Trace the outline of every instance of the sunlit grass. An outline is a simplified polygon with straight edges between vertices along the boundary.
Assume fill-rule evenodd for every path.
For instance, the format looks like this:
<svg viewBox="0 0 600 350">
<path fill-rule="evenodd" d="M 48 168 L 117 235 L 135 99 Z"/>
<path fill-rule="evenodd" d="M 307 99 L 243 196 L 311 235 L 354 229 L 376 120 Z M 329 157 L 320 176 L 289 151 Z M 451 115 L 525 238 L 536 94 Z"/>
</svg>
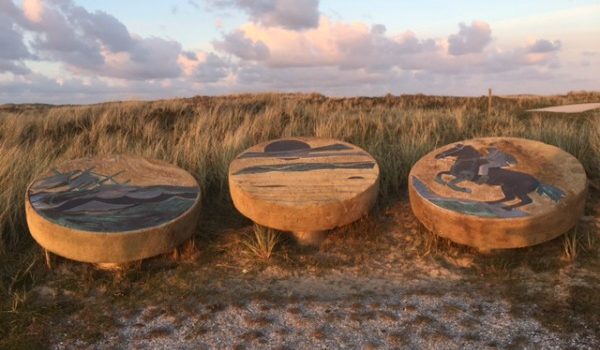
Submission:
<svg viewBox="0 0 600 350">
<path fill-rule="evenodd" d="M 579 225 L 576 226 L 563 235 L 563 257 L 568 261 L 572 261 L 576 259 L 579 254 L 593 252 L 598 237 L 589 229 L 585 229 Z"/>
<path fill-rule="evenodd" d="M 273 257 L 276 248 L 280 241 L 280 234 L 278 231 L 262 226 L 255 224 L 252 232 L 243 237 L 241 242 L 244 248 L 245 253 L 250 256 L 250 258 L 263 262 L 267 261 Z"/>
<path fill-rule="evenodd" d="M 552 115 L 522 112 L 526 109 L 573 102 L 590 102 L 600 100 L 600 94 L 581 93 L 562 96 L 510 98 L 494 98 L 494 110 L 488 115 L 486 98 L 429 97 L 424 95 L 375 98 L 356 98 L 334 99 L 315 94 L 304 95 L 282 94 L 242 95 L 210 98 L 206 97 L 148 102 L 124 102 L 82 106 L 0 106 L 0 259 L 11 263 L 0 268 L 0 299 L 12 298 L 17 305 L 23 302 L 17 289 L 9 288 L 15 275 L 20 281 L 22 274 L 34 260 L 43 265 L 43 258 L 38 251 L 27 259 L 21 258 L 33 251 L 24 216 L 24 198 L 27 185 L 54 163 L 85 156 L 124 153 L 160 159 L 176 164 L 193 174 L 201 185 L 206 203 L 228 200 L 227 172 L 230 161 L 244 149 L 254 144 L 276 138 L 294 136 L 315 136 L 336 138 L 356 144 L 371 153 L 378 161 L 381 171 L 379 203 L 386 203 L 405 195 L 406 179 L 411 166 L 421 157 L 435 148 L 454 141 L 483 136 L 510 136 L 531 138 L 559 146 L 577 157 L 583 164 L 591 180 L 598 184 L 600 169 L 600 115 L 597 111 L 578 115 Z M 270 259 L 279 239 L 272 232 L 257 228 L 247 240 L 246 249 L 261 259 Z M 440 249 L 437 238 L 432 237 L 427 246 L 426 254 L 433 254 Z M 565 253 L 570 255 L 577 252 L 565 245 Z"/>
</svg>

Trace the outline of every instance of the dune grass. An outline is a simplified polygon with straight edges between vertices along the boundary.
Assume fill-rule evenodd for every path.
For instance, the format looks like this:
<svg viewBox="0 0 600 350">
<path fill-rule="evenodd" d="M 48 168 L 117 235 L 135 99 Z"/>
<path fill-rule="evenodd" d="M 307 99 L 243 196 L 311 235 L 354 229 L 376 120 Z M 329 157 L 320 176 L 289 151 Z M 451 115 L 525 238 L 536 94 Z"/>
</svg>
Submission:
<svg viewBox="0 0 600 350">
<path fill-rule="evenodd" d="M 255 224 L 253 230 L 252 234 L 248 234 L 243 238 L 241 242 L 244 248 L 244 252 L 248 254 L 250 259 L 257 260 L 261 262 L 266 262 L 274 255 L 276 246 L 279 244 L 280 238 L 280 233 L 276 230 Z"/>
<path fill-rule="evenodd" d="M 11 105 L 0 106 L 0 299 L 7 300 L 9 295 L 15 295 L 15 288 L 32 284 L 31 266 L 33 259 L 44 261 L 30 251 L 33 244 L 26 226 L 24 214 L 24 196 L 27 185 L 54 163 L 79 157 L 117 153 L 124 153 L 166 160 L 191 172 L 201 184 L 204 202 L 229 201 L 227 185 L 227 168 L 234 156 L 251 145 L 271 139 L 292 136 L 315 136 L 335 138 L 353 143 L 369 151 L 377 160 L 381 168 L 380 205 L 384 205 L 404 195 L 407 175 L 412 165 L 422 156 L 435 148 L 457 140 L 486 136 L 510 136 L 530 138 L 558 146 L 576 156 L 583 164 L 591 180 L 597 183 L 600 173 L 600 114 L 596 111 L 574 116 L 527 113 L 525 109 L 574 102 L 594 102 L 600 100 L 599 93 L 575 93 L 563 96 L 494 98 L 494 110 L 488 115 L 487 98 L 432 97 L 422 95 L 373 98 L 327 98 L 317 94 L 302 95 L 286 94 L 241 95 L 221 97 L 203 97 L 147 102 L 120 102 L 81 106 Z"/>
</svg>

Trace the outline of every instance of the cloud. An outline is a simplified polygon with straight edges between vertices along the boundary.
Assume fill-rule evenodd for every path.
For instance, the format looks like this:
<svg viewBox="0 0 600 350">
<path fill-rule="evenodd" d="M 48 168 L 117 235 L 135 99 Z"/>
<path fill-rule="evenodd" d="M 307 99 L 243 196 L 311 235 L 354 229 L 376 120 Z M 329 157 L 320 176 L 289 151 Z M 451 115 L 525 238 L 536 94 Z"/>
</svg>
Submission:
<svg viewBox="0 0 600 350">
<path fill-rule="evenodd" d="M 0 73 L 4 72 L 8 72 L 16 74 L 25 74 L 30 72 L 29 68 L 26 67 L 22 61 L 23 59 L 33 58 L 26 46 L 25 46 L 22 32 L 18 28 L 12 18 L 0 12 Z"/>
<path fill-rule="evenodd" d="M 344 76 L 346 70 L 365 78 L 387 81 L 388 76 L 396 76 L 400 73 L 410 75 L 459 77 L 469 75 L 487 75 L 513 71 L 521 71 L 527 67 L 544 68 L 557 67 L 560 42 L 540 39 L 523 46 L 506 49 L 488 46 L 491 36 L 490 26 L 483 22 L 474 22 L 469 26 L 462 25 L 458 35 L 450 36 L 450 40 L 435 38 L 419 38 L 414 32 L 408 31 L 398 34 L 389 34 L 385 26 L 378 24 L 369 26 L 363 23 L 349 23 L 334 21 L 325 16 L 320 19 L 319 27 L 303 31 L 297 31 L 276 27 L 267 27 L 253 23 L 246 24 L 235 32 L 236 42 L 262 43 L 268 48 L 269 56 L 259 62 L 246 54 L 236 54 L 233 49 L 227 50 L 238 58 L 240 67 L 236 72 L 239 82 L 247 85 L 252 77 L 258 81 L 266 77 L 296 86 L 296 84 L 285 79 L 286 75 L 302 77 L 338 72 L 339 78 L 328 77 L 344 84 L 358 84 L 354 79 Z M 235 44 L 236 50 L 241 50 L 245 45 Z M 299 82 L 313 86 L 306 78 Z M 216 48 L 222 48 L 222 43 L 217 43 Z"/>
<path fill-rule="evenodd" d="M 0 50 L 0 59 L 13 60 L 17 60 L 30 57 L 30 54 L 23 41 L 23 35 L 16 27 L 13 21 L 8 17 L 0 13 L 0 46 L 3 50 Z"/>
<path fill-rule="evenodd" d="M 179 62 L 179 54 L 182 50 L 181 45 L 175 41 L 158 38 L 135 39 L 131 48 L 123 52 L 103 51 L 104 64 L 101 71 L 102 75 L 124 79 L 137 80 L 175 78 L 180 76 L 182 71 Z"/>
<path fill-rule="evenodd" d="M 448 40 L 432 38 L 419 38 L 414 32 L 408 31 L 398 34 L 388 34 L 385 26 L 378 24 L 371 25 L 333 21 L 326 17 L 321 17 L 319 27 L 299 32 L 276 27 L 266 27 L 252 23 L 246 24 L 235 32 L 235 40 L 227 51 L 234 54 L 242 61 L 256 61 L 255 57 L 250 56 L 242 43 L 262 43 L 268 48 L 269 56 L 260 61 L 270 68 L 315 67 L 335 67 L 339 70 L 361 70 L 388 72 L 395 69 L 403 71 L 427 71 L 437 74 L 488 74 L 504 71 L 517 70 L 525 66 L 546 66 L 558 63 L 556 54 L 560 49 L 560 42 L 539 39 L 527 45 L 510 49 L 486 48 L 491 40 L 491 29 L 487 23 L 474 21 L 469 27 L 461 23 L 459 34 L 449 36 Z M 222 43 L 217 43 L 216 48 L 222 48 Z"/>
<path fill-rule="evenodd" d="M 10 17 L 11 18 L 17 17 L 21 15 L 22 11 L 18 9 L 12 0 L 0 0 L 0 13 Z"/>
<path fill-rule="evenodd" d="M 0 80 L 0 102 L 19 103 L 33 103 L 38 102 L 64 104 L 83 103 L 95 103 L 109 100 L 154 99 L 187 96 L 191 94 L 209 92 L 206 88 L 198 87 L 187 81 L 179 79 L 168 79 L 160 81 L 113 81 L 109 79 L 95 77 L 55 79 L 36 73 L 9 79 Z"/>
<path fill-rule="evenodd" d="M 338 95 L 342 89 L 355 90 L 359 85 L 363 91 L 372 90 L 375 85 L 381 84 L 380 88 L 385 89 L 384 84 L 388 81 L 394 80 L 396 73 L 370 71 L 365 69 L 349 70 L 340 70 L 335 67 L 322 66 L 318 67 L 286 67 L 270 68 L 260 64 L 242 64 L 236 73 L 237 84 L 249 88 L 253 91 L 298 91 L 307 92 L 322 91 Z"/>
<path fill-rule="evenodd" d="M 248 14 L 252 22 L 269 27 L 273 26 L 293 30 L 303 30 L 318 27 L 320 14 L 319 11 L 319 0 L 208 0 L 209 4 L 216 7 L 235 7 L 239 8 Z"/>
<path fill-rule="evenodd" d="M 207 83 L 215 83 L 228 76 L 233 69 L 232 65 L 228 63 L 213 53 L 208 53 L 205 57 L 197 66 L 193 72 L 192 76 L 194 81 L 198 82 Z"/>
<path fill-rule="evenodd" d="M 491 30 L 490 25 L 482 21 L 473 21 L 469 27 L 463 23 L 459 23 L 459 33 L 448 36 L 448 52 L 452 55 L 457 56 L 472 53 L 477 53 L 482 52 L 485 47 L 491 42 Z"/>
<path fill-rule="evenodd" d="M 273 91 L 315 91 L 332 95 L 377 95 L 389 92 L 472 93 L 484 85 L 508 86 L 509 82 L 526 78 L 530 88 L 538 82 L 556 78 L 563 48 L 561 41 L 550 38 L 540 38 L 515 46 L 506 46 L 492 41 L 492 30 L 486 22 L 475 21 L 468 25 L 460 23 L 458 33 L 440 37 L 422 37 L 411 31 L 390 34 L 385 25 L 333 20 L 325 15 L 318 18 L 318 1 L 294 2 L 314 10 L 301 14 L 303 19 L 296 22 L 285 17 L 294 11 L 286 9 L 292 2 L 269 0 L 207 0 L 215 6 L 236 6 L 247 12 L 252 21 L 224 34 L 212 43 L 213 51 L 185 48 L 177 40 L 155 37 L 143 37 L 130 32 L 126 25 L 109 13 L 88 10 L 75 4 L 72 0 L 27 0 L 18 5 L 10 0 L 0 0 L 0 101 L 93 102 L 110 99 L 163 97 L 242 92 Z M 35 71 L 48 63 L 51 67 L 47 77 Z M 577 54 L 591 57 L 597 53 L 580 50 Z M 191 0 L 188 5 L 194 7 L 200 2 Z"/>
<path fill-rule="evenodd" d="M 514 71 L 522 71 L 531 67 L 542 68 L 557 67 L 558 63 L 557 51 L 542 53 L 531 53 L 529 44 L 523 46 L 507 49 L 494 48 L 478 53 L 474 53 L 467 55 L 455 56 L 443 51 L 437 51 L 420 53 L 415 55 L 399 57 L 398 66 L 405 70 L 418 71 L 426 71 L 431 73 L 451 76 L 468 75 L 483 77 L 483 76 Z"/>
<path fill-rule="evenodd" d="M 11 73 L 19 75 L 26 74 L 31 72 L 31 70 L 22 63 L 9 60 L 6 60 L 0 59 L 0 73 L 8 72 Z"/>
<path fill-rule="evenodd" d="M 178 42 L 154 37 L 146 38 L 131 35 L 126 26 L 113 16 L 102 11 L 90 12 L 84 8 L 76 5 L 70 0 L 52 1 L 28 0 L 23 3 L 23 16 L 19 17 L 13 13 L 13 17 L 19 20 L 21 27 L 33 34 L 31 45 L 42 59 L 64 63 L 68 69 L 76 73 L 87 72 L 102 76 L 137 80 L 175 78 L 181 74 L 178 58 L 182 48 Z"/>
<path fill-rule="evenodd" d="M 246 37 L 241 30 L 237 30 L 224 36 L 223 40 L 213 42 L 213 46 L 218 50 L 226 53 L 234 55 L 244 60 L 265 60 L 269 55 L 269 49 L 261 40 L 253 41 Z"/>
<path fill-rule="evenodd" d="M 31 44 L 33 49 L 44 59 L 56 61 L 60 61 L 72 66 L 92 70 L 95 68 L 103 65 L 104 61 L 101 51 L 101 42 L 85 31 L 85 29 L 70 22 L 60 9 L 56 7 L 45 7 L 39 20 L 31 23 L 30 19 L 26 17 L 30 22 L 25 23 L 26 28 L 35 34 Z"/>
<path fill-rule="evenodd" d="M 91 13 L 79 6 L 73 6 L 68 13 L 68 18 L 75 30 L 80 27 L 88 37 L 97 39 L 112 52 L 124 52 L 134 46 L 136 40 L 132 38 L 126 26 L 114 17 L 102 11 L 98 11 Z"/>
<path fill-rule="evenodd" d="M 188 5 L 189 5 L 194 8 L 198 10 L 199 8 L 200 10 L 200 5 L 198 4 L 196 0 L 189 0 L 187 1 Z"/>
<path fill-rule="evenodd" d="M 41 0 L 23 0 L 23 10 L 25 17 L 29 20 L 33 22 L 40 22 L 43 10 L 43 5 Z"/>
<path fill-rule="evenodd" d="M 530 45 L 527 48 L 529 52 L 534 53 L 546 53 L 560 50 L 561 46 L 561 42 L 557 40 L 553 42 L 543 39 L 538 39 Z"/>
<path fill-rule="evenodd" d="M 209 53 L 199 50 L 195 52 L 189 51 L 183 51 L 179 57 L 178 62 L 182 69 L 186 78 L 192 82 L 201 83 L 215 83 L 230 75 L 235 70 L 235 66 L 214 53 Z"/>
<path fill-rule="evenodd" d="M 278 68 L 285 67 L 327 66 L 337 66 L 343 69 L 367 68 L 372 69 L 384 69 L 395 65 L 401 55 L 409 55 L 426 51 L 438 50 L 435 41 L 431 39 L 422 40 L 416 37 L 414 33 L 408 32 L 393 36 L 387 35 L 385 27 L 381 25 L 370 26 L 360 23 L 353 23 L 335 22 L 323 16 L 320 23 L 319 27 L 301 32 L 282 28 L 261 26 L 253 23 L 247 24 L 240 29 L 246 39 L 255 42 L 261 42 L 268 48 L 269 56 L 263 61 L 270 67 Z"/>
<path fill-rule="evenodd" d="M 518 71 L 533 66 L 541 68 L 557 68 L 559 64 L 557 54 L 560 49 L 560 42 L 556 41 L 553 43 L 545 39 L 537 39 L 534 43 L 504 51 L 496 50 L 489 53 L 482 67 L 484 70 L 483 72 L 493 73 L 513 71 Z"/>
</svg>

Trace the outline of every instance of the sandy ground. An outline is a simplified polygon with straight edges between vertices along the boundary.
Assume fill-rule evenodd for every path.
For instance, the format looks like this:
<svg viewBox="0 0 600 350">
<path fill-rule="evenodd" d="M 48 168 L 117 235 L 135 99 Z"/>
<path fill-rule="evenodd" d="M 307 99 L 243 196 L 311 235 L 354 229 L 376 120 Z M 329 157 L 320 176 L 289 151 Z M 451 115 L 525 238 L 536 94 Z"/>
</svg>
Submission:
<svg viewBox="0 0 600 350">
<path fill-rule="evenodd" d="M 444 240 L 426 250 L 441 249 L 441 253 L 423 254 L 424 241 L 406 203 L 401 203 L 386 215 L 378 236 L 361 241 L 353 238 L 330 237 L 319 251 L 307 251 L 291 257 L 297 264 L 268 264 L 261 267 L 244 268 L 221 261 L 187 263 L 158 269 L 137 279 L 125 278 L 108 287 L 99 285 L 103 275 L 82 264 L 59 262 L 49 282 L 35 291 L 39 305 L 79 305 L 75 311 L 58 315 L 52 322 L 51 347 L 55 349 L 91 349 L 114 348 L 141 349 L 241 349 L 247 348 L 308 349 L 354 348 L 359 349 L 418 348 L 540 348 L 551 349 L 574 348 L 600 349 L 600 314 L 586 311 L 600 309 L 596 291 L 600 285 L 600 261 L 597 250 L 574 262 L 566 262 L 560 256 L 562 238 L 537 247 L 509 253 L 483 255 L 471 250 L 449 246 Z M 98 286 L 87 289 L 81 287 L 65 288 L 69 278 L 97 280 Z M 587 217 L 581 227 L 599 236 L 600 223 L 596 217 Z M 156 289 L 151 297 L 139 291 L 146 284 Z M 93 338 L 83 335 L 90 327 L 99 329 Z"/>
<path fill-rule="evenodd" d="M 533 109 L 527 110 L 530 112 L 545 112 L 568 113 L 579 113 L 588 111 L 600 108 L 600 103 L 585 103 L 579 104 L 566 105 L 547 107 L 545 108 Z"/>
<path fill-rule="evenodd" d="M 404 347 L 460 349 L 465 348 L 518 348 L 526 346 L 538 348 L 597 348 L 600 344 L 598 337 L 590 332 L 585 332 L 566 338 L 531 316 L 514 316 L 511 301 L 476 289 L 471 290 L 445 279 L 418 279 L 411 281 L 390 278 L 348 279 L 349 276 L 328 276 L 324 278 L 288 279 L 269 284 L 284 295 L 294 289 L 304 289 L 301 293 L 292 293 L 296 298 L 284 302 L 256 299 L 233 304 L 220 303 L 198 304 L 192 314 L 176 312 L 172 313 L 156 305 L 146 307 L 130 317 L 119 318 L 122 327 L 92 345 L 73 341 L 63 342 L 57 339 L 56 349 L 83 348 L 106 348 L 123 347 L 135 349 L 238 348 L 314 348 L 321 349 L 344 348 L 381 348 Z M 357 295 L 356 291 L 371 291 L 366 295 Z M 490 289 L 505 287 L 491 284 Z M 572 323 L 581 323 L 574 315 Z"/>
</svg>

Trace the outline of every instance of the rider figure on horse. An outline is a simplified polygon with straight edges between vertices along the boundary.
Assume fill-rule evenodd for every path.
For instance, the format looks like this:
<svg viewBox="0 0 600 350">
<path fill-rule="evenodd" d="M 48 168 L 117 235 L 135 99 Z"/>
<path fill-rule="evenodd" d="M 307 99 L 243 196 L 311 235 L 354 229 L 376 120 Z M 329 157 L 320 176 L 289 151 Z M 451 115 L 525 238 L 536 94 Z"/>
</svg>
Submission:
<svg viewBox="0 0 600 350">
<path fill-rule="evenodd" d="M 487 155 L 480 157 L 487 161 L 479 166 L 478 173 L 478 183 L 486 183 L 489 178 L 488 175 L 490 168 L 498 168 L 515 165 L 517 163 L 516 158 L 506 153 L 500 151 L 495 147 L 487 147 Z"/>
</svg>

